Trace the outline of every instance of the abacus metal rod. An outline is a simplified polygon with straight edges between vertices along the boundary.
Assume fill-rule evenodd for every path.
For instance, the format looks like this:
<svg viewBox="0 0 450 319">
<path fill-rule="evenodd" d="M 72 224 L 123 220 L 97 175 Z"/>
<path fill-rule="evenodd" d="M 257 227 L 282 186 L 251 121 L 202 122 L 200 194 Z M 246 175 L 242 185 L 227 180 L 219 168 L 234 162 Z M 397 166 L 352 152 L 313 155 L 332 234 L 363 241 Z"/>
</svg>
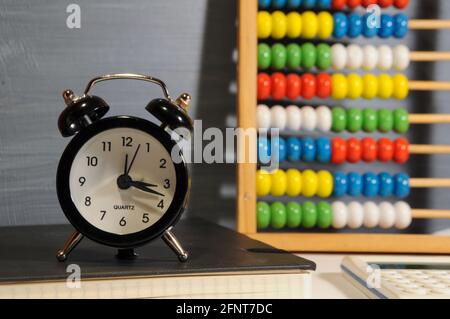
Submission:
<svg viewBox="0 0 450 319">
<path fill-rule="evenodd" d="M 410 124 L 450 124 L 450 114 L 409 114 L 409 120 Z"/>
<path fill-rule="evenodd" d="M 420 19 L 409 20 L 409 29 L 414 30 L 430 30 L 445 29 L 449 29 L 450 27 L 450 20 L 446 20 Z"/>
<path fill-rule="evenodd" d="M 450 210 L 440 210 L 420 209 L 412 209 L 411 214 L 412 212 L 412 217 L 415 219 L 450 219 Z"/>
</svg>

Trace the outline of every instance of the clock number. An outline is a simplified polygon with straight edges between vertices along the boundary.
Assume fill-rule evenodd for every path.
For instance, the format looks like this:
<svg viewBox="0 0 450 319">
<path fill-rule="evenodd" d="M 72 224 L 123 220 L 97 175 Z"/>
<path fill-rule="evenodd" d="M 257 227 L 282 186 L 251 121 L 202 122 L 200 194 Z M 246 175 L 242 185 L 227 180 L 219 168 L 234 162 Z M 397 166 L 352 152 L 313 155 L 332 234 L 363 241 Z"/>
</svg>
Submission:
<svg viewBox="0 0 450 319">
<path fill-rule="evenodd" d="M 158 207 L 162 209 L 164 208 L 164 201 L 162 200 L 161 199 L 157 206 Z"/>
<path fill-rule="evenodd" d="M 169 189 L 170 187 L 170 180 L 169 179 L 165 179 L 164 184 L 164 186 L 162 186 L 166 189 Z"/>
<path fill-rule="evenodd" d="M 79 179 L 80 187 L 84 186 L 85 182 L 86 182 L 86 178 L 84 177 L 80 177 Z"/>
<path fill-rule="evenodd" d="M 111 152 L 112 147 L 112 143 L 110 141 L 106 142 L 104 141 L 102 142 L 103 152 Z"/>
<path fill-rule="evenodd" d="M 101 210 L 100 212 L 102 215 L 100 219 L 101 220 L 103 220 L 106 214 L 106 211 L 105 210 Z"/>
<path fill-rule="evenodd" d="M 132 147 L 132 143 L 133 141 L 132 137 L 122 137 L 122 146 L 125 147 Z"/>
<path fill-rule="evenodd" d="M 94 156 L 93 157 L 89 156 L 87 156 L 87 165 L 90 166 L 94 167 L 98 165 L 98 158 Z"/>
<path fill-rule="evenodd" d="M 87 196 L 85 198 L 85 206 L 90 206 L 91 204 L 91 197 Z"/>
<path fill-rule="evenodd" d="M 142 218 L 142 222 L 144 223 L 148 223 L 149 221 L 148 213 L 144 213 Z"/>
<path fill-rule="evenodd" d="M 166 159 L 162 158 L 164 159 L 160 159 L 160 168 L 167 168 L 166 166 L 167 162 Z"/>
<path fill-rule="evenodd" d="M 119 225 L 123 227 L 127 224 L 126 223 L 125 217 L 121 217 L 123 218 L 119 221 Z"/>
<path fill-rule="evenodd" d="M 150 143 L 146 143 L 147 151 L 148 154 L 150 151 Z"/>
</svg>

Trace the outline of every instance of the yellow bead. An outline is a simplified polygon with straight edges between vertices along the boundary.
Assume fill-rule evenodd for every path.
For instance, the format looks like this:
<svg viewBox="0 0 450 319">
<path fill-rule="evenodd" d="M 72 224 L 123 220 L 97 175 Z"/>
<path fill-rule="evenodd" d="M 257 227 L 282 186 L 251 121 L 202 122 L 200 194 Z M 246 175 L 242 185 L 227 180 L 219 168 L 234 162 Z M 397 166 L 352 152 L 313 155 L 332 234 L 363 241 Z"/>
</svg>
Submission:
<svg viewBox="0 0 450 319">
<path fill-rule="evenodd" d="M 257 30 L 258 38 L 261 39 L 266 39 L 271 35 L 272 31 L 272 18 L 269 12 L 265 11 L 259 11 L 257 17 Z"/>
<path fill-rule="evenodd" d="M 363 90 L 363 81 L 360 75 L 356 74 L 351 74 L 347 76 L 348 88 L 348 92 L 347 97 L 350 99 L 357 99 L 361 98 Z"/>
<path fill-rule="evenodd" d="M 318 177 L 316 173 L 311 170 L 307 170 L 302 173 L 302 187 L 303 195 L 308 198 L 309 198 L 313 197 L 317 195 L 318 187 Z"/>
<path fill-rule="evenodd" d="M 256 174 L 256 192 L 257 196 L 262 197 L 267 196 L 270 194 L 271 188 L 271 174 L 265 171 L 262 170 L 258 170 Z"/>
<path fill-rule="evenodd" d="M 277 170 L 271 174 L 271 180 L 272 185 L 271 190 L 271 195 L 277 197 L 284 196 L 286 193 L 287 186 L 287 182 L 286 173 L 282 170 Z"/>
<path fill-rule="evenodd" d="M 333 181 L 333 177 L 331 173 L 327 171 L 321 171 L 317 174 L 318 176 L 318 188 L 317 195 L 322 198 L 328 198 L 332 195 L 333 191 L 334 184 Z"/>
<path fill-rule="evenodd" d="M 378 92 L 378 80 L 376 76 L 372 74 L 367 74 L 363 76 L 363 94 L 362 94 L 365 99 L 373 99 L 377 96 Z"/>
<path fill-rule="evenodd" d="M 381 99 L 388 99 L 392 98 L 394 87 L 393 80 L 391 76 L 387 74 L 380 74 L 378 78 L 378 97 Z"/>
<path fill-rule="evenodd" d="M 302 30 L 302 18 L 300 14 L 296 12 L 290 12 L 287 16 L 287 35 L 288 37 L 293 39 L 298 38 L 301 36 Z"/>
<path fill-rule="evenodd" d="M 402 100 L 407 98 L 409 94 L 409 89 L 408 78 L 404 75 L 400 74 L 398 74 L 393 77 L 393 84 L 394 88 L 393 97 L 396 99 Z"/>
<path fill-rule="evenodd" d="M 316 37 L 317 35 L 319 26 L 318 25 L 318 20 L 317 16 L 314 12 L 310 11 L 307 11 L 302 14 L 302 34 L 304 38 L 308 39 L 312 39 Z"/>
<path fill-rule="evenodd" d="M 348 82 L 346 77 L 342 74 L 333 74 L 332 77 L 332 97 L 335 99 L 339 100 L 344 99 L 347 97 L 348 91 Z"/>
<path fill-rule="evenodd" d="M 286 192 L 288 196 L 292 197 L 296 197 L 300 195 L 301 195 L 302 189 L 302 177 L 301 172 L 295 169 L 290 169 L 286 172 L 287 182 L 287 187 Z"/>
<path fill-rule="evenodd" d="M 279 11 L 276 11 L 272 13 L 272 38 L 277 39 L 281 39 L 285 37 L 286 36 L 287 28 L 287 20 L 286 16 L 283 12 Z"/>
<path fill-rule="evenodd" d="M 331 38 L 333 32 L 334 26 L 333 16 L 328 12 L 323 11 L 318 14 L 318 37 L 321 39 L 327 39 Z"/>
</svg>

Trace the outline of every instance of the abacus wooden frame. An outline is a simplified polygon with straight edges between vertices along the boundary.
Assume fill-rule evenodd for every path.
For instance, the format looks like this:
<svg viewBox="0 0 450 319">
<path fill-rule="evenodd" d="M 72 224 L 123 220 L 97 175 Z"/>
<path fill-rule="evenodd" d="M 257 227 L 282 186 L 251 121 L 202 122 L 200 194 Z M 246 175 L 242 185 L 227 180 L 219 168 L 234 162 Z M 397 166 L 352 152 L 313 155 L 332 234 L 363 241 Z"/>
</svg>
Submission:
<svg viewBox="0 0 450 319">
<path fill-rule="evenodd" d="M 284 250 L 300 252 L 319 252 L 394 253 L 450 254 L 450 236 L 444 236 L 405 234 L 348 234 L 258 233 L 255 214 L 257 201 L 255 180 L 256 176 L 256 164 L 246 163 L 239 163 L 237 167 L 237 225 L 238 231 L 245 234 L 254 239 L 259 240 Z M 244 129 L 256 127 L 257 87 L 256 79 L 257 73 L 257 28 L 256 23 L 258 8 L 258 0 L 240 0 L 238 8 L 238 46 L 239 52 L 238 57 L 238 91 L 237 106 L 238 126 Z M 238 151 L 246 153 L 248 146 L 243 139 L 238 144 Z"/>
</svg>

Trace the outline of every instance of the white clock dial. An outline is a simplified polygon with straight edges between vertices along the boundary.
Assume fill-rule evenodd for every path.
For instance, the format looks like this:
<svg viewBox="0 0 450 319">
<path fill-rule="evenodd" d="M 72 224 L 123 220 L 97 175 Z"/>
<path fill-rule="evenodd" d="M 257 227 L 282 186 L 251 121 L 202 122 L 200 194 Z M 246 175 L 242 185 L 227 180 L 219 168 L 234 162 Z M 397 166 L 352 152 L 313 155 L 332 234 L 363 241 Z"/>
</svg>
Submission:
<svg viewBox="0 0 450 319">
<path fill-rule="evenodd" d="M 157 139 L 147 133 L 137 129 L 124 127 L 110 129 L 99 133 L 87 141 L 80 149 L 74 159 L 71 168 L 69 182 L 72 200 L 80 214 L 92 225 L 102 230 L 113 234 L 124 235 L 135 233 L 143 230 L 155 224 L 166 212 L 172 202 L 176 187 L 176 171 L 169 152 L 165 148 Z M 149 193 L 134 186 L 124 189 L 118 186 L 118 179 L 120 175 L 128 176 L 134 181 L 153 185 L 145 187 L 159 194 Z M 129 175 L 125 174 L 125 164 L 126 156 L 129 170 Z"/>
</svg>

